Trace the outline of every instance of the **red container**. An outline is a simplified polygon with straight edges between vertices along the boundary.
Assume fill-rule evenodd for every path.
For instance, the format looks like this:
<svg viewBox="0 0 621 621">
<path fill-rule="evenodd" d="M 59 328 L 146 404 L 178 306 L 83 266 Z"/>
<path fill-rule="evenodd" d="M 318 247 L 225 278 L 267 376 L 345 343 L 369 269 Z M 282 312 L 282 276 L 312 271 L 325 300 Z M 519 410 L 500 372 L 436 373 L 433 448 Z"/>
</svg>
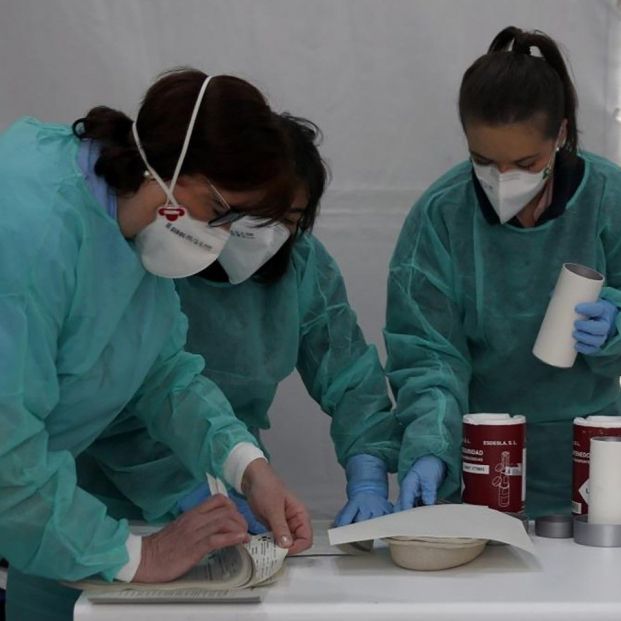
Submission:
<svg viewBox="0 0 621 621">
<path fill-rule="evenodd" d="M 525 417 L 506 414 L 485 414 L 469 414 L 464 416 L 463 423 L 462 469 L 463 473 L 463 502 L 471 504 L 482 505 L 505 512 L 516 513 L 522 512 L 524 508 L 526 482 Z"/>
<path fill-rule="evenodd" d="M 621 416 L 590 416 L 583 418 L 575 418 L 573 428 L 573 475 L 572 498 L 572 512 L 577 515 L 583 515 L 588 513 L 588 494 L 590 451 L 590 441 L 593 436 L 621 436 Z"/>
</svg>

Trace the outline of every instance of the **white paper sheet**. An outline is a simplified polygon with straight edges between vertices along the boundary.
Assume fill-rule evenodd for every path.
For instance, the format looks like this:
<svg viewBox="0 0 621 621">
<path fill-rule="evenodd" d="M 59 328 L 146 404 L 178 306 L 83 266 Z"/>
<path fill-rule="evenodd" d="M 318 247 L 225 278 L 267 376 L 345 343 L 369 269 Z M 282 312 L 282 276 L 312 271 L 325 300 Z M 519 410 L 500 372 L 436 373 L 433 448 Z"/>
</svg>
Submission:
<svg viewBox="0 0 621 621">
<path fill-rule="evenodd" d="M 331 545 L 335 545 L 365 540 L 397 536 L 424 537 L 458 537 L 488 539 L 509 544 L 537 556 L 534 546 L 520 520 L 501 512 L 484 507 L 462 504 L 443 504 L 421 507 L 338 528 L 330 529 L 328 534 Z"/>
<path fill-rule="evenodd" d="M 282 565 L 287 555 L 287 550 L 276 546 L 271 532 L 266 534 L 253 536 L 248 544 L 244 544 L 254 562 L 254 574 L 249 586 L 262 583 L 266 583 L 272 576 L 276 576 Z"/>
<path fill-rule="evenodd" d="M 190 569 L 186 574 L 177 578 L 175 582 L 167 583 L 178 588 L 184 583 L 218 582 L 223 583 L 230 581 L 244 582 L 249 581 L 252 576 L 252 568 L 247 564 L 243 558 L 239 548 L 235 547 L 231 547 L 219 550 L 210 555 L 199 564 Z"/>
</svg>

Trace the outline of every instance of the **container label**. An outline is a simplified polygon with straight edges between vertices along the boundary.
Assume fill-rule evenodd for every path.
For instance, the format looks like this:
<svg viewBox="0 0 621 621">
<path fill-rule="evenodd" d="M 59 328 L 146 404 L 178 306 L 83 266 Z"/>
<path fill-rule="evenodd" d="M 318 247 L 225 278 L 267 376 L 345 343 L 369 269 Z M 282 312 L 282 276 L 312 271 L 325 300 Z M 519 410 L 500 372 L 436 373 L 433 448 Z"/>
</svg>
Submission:
<svg viewBox="0 0 621 621">
<path fill-rule="evenodd" d="M 525 480 L 525 426 L 524 422 L 513 424 L 472 424 L 464 421 L 463 430 L 462 465 L 463 475 L 463 499 L 465 503 L 480 505 L 506 512 L 520 512 L 524 510 Z"/>
<path fill-rule="evenodd" d="M 485 475 L 489 474 L 489 466 L 482 464 L 474 464 L 466 462 L 463 462 L 462 467 L 463 465 L 463 471 L 466 472 L 476 474 L 485 474 Z"/>
</svg>

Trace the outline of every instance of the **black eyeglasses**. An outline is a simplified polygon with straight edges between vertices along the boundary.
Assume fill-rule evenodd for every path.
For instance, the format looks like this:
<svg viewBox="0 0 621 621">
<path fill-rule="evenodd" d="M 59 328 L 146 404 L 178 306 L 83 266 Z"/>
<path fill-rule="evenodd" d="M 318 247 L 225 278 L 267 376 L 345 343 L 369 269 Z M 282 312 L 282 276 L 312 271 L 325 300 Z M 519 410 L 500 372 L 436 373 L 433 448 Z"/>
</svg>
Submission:
<svg viewBox="0 0 621 621">
<path fill-rule="evenodd" d="M 216 228 L 227 224 L 231 224 L 243 218 L 246 214 L 231 207 L 214 185 L 209 180 L 208 182 L 210 187 L 217 197 L 220 202 L 227 210 L 225 213 L 208 221 L 208 226 L 211 228 Z"/>
<path fill-rule="evenodd" d="M 209 221 L 208 222 L 208 226 L 211 228 L 216 228 L 230 223 L 231 224 L 239 220 L 247 215 L 243 212 L 237 211 L 232 208 L 224 214 L 216 217 Z"/>
</svg>

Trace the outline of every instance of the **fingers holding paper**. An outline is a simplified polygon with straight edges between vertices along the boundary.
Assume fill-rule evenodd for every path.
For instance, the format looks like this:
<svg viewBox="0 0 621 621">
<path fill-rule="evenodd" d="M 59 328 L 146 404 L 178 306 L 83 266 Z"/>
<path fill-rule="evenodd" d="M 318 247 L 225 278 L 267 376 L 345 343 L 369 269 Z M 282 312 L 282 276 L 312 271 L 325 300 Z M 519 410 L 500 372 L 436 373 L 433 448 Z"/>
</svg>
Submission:
<svg viewBox="0 0 621 621">
<path fill-rule="evenodd" d="M 270 527 L 277 545 L 288 549 L 290 554 L 296 554 L 312 546 L 312 530 L 308 513 L 304 505 L 289 491 L 275 474 L 268 462 L 263 459 L 256 459 L 247 466 L 243 479 L 242 489 L 254 513 L 259 519 Z"/>
<path fill-rule="evenodd" d="M 248 542 L 247 523 L 230 499 L 218 494 L 185 513 L 156 533 L 142 538 L 141 562 L 132 581 L 147 583 L 171 581 L 186 573 L 206 556 L 215 550 Z"/>
</svg>

